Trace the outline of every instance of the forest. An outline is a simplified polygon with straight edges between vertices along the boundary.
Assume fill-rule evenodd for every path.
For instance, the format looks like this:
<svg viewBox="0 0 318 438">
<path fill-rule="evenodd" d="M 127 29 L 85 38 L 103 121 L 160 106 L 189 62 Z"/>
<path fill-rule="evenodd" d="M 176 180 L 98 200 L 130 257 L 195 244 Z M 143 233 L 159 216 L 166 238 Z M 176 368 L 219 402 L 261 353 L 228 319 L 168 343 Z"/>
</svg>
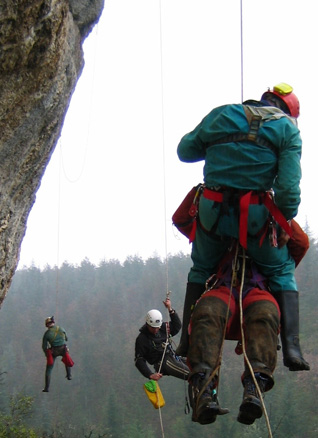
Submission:
<svg viewBox="0 0 318 438">
<path fill-rule="evenodd" d="M 157 256 L 144 260 L 136 256 L 129 256 L 122 264 L 117 260 L 104 260 L 97 266 L 86 259 L 76 267 L 65 262 L 60 268 L 47 266 L 43 270 L 31 265 L 17 271 L 7 297 L 1 310 L 0 327 L 0 437 L 31 438 L 87 438 L 155 438 L 159 437 L 208 438 L 268 437 L 268 431 L 264 416 L 249 427 L 239 423 L 236 419 L 243 392 L 240 379 L 243 368 L 243 359 L 234 352 L 235 342 L 226 340 L 220 376 L 219 397 L 221 405 L 230 409 L 230 414 L 218 418 L 214 424 L 202 426 L 191 421 L 191 414 L 186 414 L 187 383 L 169 376 L 163 377 L 159 382 L 166 404 L 160 411 L 153 408 L 142 387 L 146 380 L 134 366 L 134 343 L 149 309 L 158 308 L 166 321 L 168 316 L 162 302 L 169 289 L 172 304 L 181 317 L 188 271 L 191 265 L 190 257 L 181 253 L 162 260 Z M 318 431 L 317 400 L 318 380 L 318 297 L 316 289 L 318 282 L 317 255 L 318 243 L 311 237 L 311 247 L 296 271 L 297 282 L 300 293 L 300 317 L 302 350 L 312 369 L 307 372 L 290 372 L 282 363 L 282 354 L 279 350 L 274 388 L 265 395 L 264 400 L 274 438 L 316 438 Z M 58 358 L 53 369 L 50 393 L 42 393 L 46 360 L 42 350 L 42 337 L 45 331 L 44 320 L 50 315 L 55 315 L 56 323 L 67 331 L 69 351 L 75 363 L 72 371 L 73 377 L 71 381 L 66 380 L 64 366 Z M 177 346 L 178 335 L 172 340 Z"/>
</svg>

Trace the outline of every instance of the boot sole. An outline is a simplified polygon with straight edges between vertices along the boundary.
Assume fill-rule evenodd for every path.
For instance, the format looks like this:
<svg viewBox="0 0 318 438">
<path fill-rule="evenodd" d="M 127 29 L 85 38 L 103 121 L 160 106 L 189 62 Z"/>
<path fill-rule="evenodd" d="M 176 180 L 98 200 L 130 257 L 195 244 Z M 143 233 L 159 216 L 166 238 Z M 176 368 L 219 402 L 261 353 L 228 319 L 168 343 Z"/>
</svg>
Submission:
<svg viewBox="0 0 318 438">
<path fill-rule="evenodd" d="M 213 402 L 210 402 L 205 405 L 199 407 L 198 412 L 199 412 L 196 416 L 196 420 L 193 420 L 203 425 L 204 424 L 210 424 L 216 421 L 217 414 L 218 415 L 223 415 L 224 413 L 228 413 L 228 409 L 221 409 L 218 405 Z M 225 411 L 223 412 L 220 411 Z"/>
<path fill-rule="evenodd" d="M 195 421 L 202 425 L 214 423 L 216 420 L 216 415 L 215 410 L 212 409 L 208 407 L 204 407 L 206 408 L 203 408 L 199 414 L 200 415 L 197 415 L 195 420 L 191 419 L 194 421 Z"/>
<path fill-rule="evenodd" d="M 254 423 L 255 419 L 261 418 L 263 412 L 262 411 L 261 404 L 251 400 L 247 400 L 241 404 L 238 417 L 237 416 L 237 421 L 243 424 L 250 425 Z"/>
<path fill-rule="evenodd" d="M 285 367 L 289 368 L 289 371 L 306 371 L 310 370 L 310 366 L 309 365 L 306 361 L 296 358 L 289 358 L 283 361 Z"/>
</svg>

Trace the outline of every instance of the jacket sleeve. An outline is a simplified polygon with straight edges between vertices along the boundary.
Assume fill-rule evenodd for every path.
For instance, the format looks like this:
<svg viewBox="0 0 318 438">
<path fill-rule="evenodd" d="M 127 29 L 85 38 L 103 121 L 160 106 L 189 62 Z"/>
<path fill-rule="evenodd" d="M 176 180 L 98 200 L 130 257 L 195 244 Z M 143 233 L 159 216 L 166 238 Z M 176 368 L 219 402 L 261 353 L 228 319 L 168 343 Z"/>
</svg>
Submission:
<svg viewBox="0 0 318 438">
<path fill-rule="evenodd" d="M 218 117 L 222 112 L 226 105 L 214 109 L 202 119 L 202 121 L 196 126 L 194 130 L 183 136 L 177 148 L 177 153 L 181 162 L 197 162 L 205 159 L 207 144 L 223 136 L 224 136 L 224 131 L 219 129 L 215 129 L 214 122 L 218 120 Z"/>
<path fill-rule="evenodd" d="M 42 343 L 42 349 L 45 354 L 47 352 L 45 351 L 49 348 L 48 343 L 46 336 L 46 332 L 43 336 Z"/>
<path fill-rule="evenodd" d="M 180 330 L 182 326 L 181 321 L 175 310 L 174 312 L 170 314 L 170 332 L 171 336 L 175 336 Z"/>
<path fill-rule="evenodd" d="M 140 337 L 137 337 L 135 345 L 135 365 L 139 371 L 144 377 L 149 378 L 152 373 L 153 375 L 153 371 L 151 371 L 147 364 L 147 360 L 143 357 L 146 355 L 146 349 L 143 344 Z"/>
<path fill-rule="evenodd" d="M 65 341 L 68 341 L 68 339 L 66 331 L 63 329 L 63 330 Z"/>
<path fill-rule="evenodd" d="M 181 140 L 178 146 L 177 151 L 178 156 L 180 161 L 189 163 L 194 162 L 200 161 L 205 159 L 205 149 L 204 145 L 201 141 L 199 136 L 200 124 L 193 131 L 185 135 Z"/>
<path fill-rule="evenodd" d="M 283 142 L 282 142 L 279 155 L 277 177 L 274 183 L 273 187 L 275 195 L 275 202 L 287 220 L 294 218 L 297 214 L 300 201 L 301 161 L 301 156 L 302 142 L 298 128 L 290 122 L 284 124 L 284 126 L 282 133 Z"/>
</svg>

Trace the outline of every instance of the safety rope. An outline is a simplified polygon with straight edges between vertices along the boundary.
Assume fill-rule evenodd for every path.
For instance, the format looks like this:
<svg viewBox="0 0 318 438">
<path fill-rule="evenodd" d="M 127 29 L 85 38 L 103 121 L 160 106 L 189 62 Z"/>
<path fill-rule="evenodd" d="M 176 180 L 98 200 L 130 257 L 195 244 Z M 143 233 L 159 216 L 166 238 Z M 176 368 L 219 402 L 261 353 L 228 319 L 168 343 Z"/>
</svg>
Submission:
<svg viewBox="0 0 318 438">
<path fill-rule="evenodd" d="M 267 427 L 269 435 L 269 438 L 272 438 L 272 433 L 270 424 L 269 419 L 266 408 L 263 398 L 262 393 L 260 389 L 251 364 L 246 353 L 245 342 L 245 338 L 243 326 L 243 300 L 242 298 L 243 294 L 243 290 L 245 275 L 246 257 L 245 250 L 242 246 L 242 260 L 243 258 L 242 267 L 242 272 L 240 289 L 239 294 L 239 299 L 240 321 L 241 337 L 242 345 L 242 349 L 245 361 L 250 371 L 251 376 L 255 385 L 262 407 L 263 412 L 265 417 Z"/>
<path fill-rule="evenodd" d="M 97 52 L 98 44 L 98 22 L 93 29 L 92 34 L 95 33 L 94 49 L 93 54 L 92 68 L 92 72 L 90 80 L 90 90 L 88 93 L 89 99 L 89 103 L 87 113 L 87 124 L 85 124 L 86 132 L 83 136 L 84 139 L 83 144 L 83 156 L 81 165 L 77 176 L 73 178 L 70 177 L 68 173 L 66 168 L 65 163 L 63 152 L 63 148 L 61 148 L 61 152 L 62 158 L 61 158 L 63 173 L 66 180 L 70 183 L 77 183 L 81 178 L 84 172 L 85 167 L 87 160 L 87 154 L 88 150 L 91 131 L 92 118 L 93 110 L 93 102 L 95 81 L 96 69 Z M 77 146 L 77 157 L 78 155 L 78 148 Z"/>
<path fill-rule="evenodd" d="M 170 297 L 169 284 L 169 279 L 167 241 L 166 211 L 166 186 L 165 163 L 165 134 L 164 111 L 164 97 L 163 74 L 163 55 L 162 32 L 162 4 L 161 0 L 159 0 L 159 29 L 160 51 L 160 67 L 161 89 L 161 118 L 162 140 L 162 157 L 163 179 L 163 209 L 164 231 L 165 256 L 164 259 L 166 282 L 166 298 Z M 164 345 L 164 349 L 161 360 L 159 366 L 158 373 L 160 373 L 166 352 L 169 342 L 169 333 L 167 327 L 167 334 L 166 341 Z M 164 438 L 164 431 L 160 403 L 158 403 L 158 407 L 161 430 L 162 438 Z M 169 311 L 168 316 L 169 318 Z"/>
<path fill-rule="evenodd" d="M 60 279 L 59 265 L 60 259 L 60 233 L 61 211 L 61 179 L 62 157 L 62 149 L 61 142 L 59 142 L 59 160 L 58 183 L 58 194 L 57 217 L 57 242 L 56 265 L 56 277 L 55 288 L 56 296 L 55 311 L 55 316 L 57 320 L 58 318 L 59 301 Z"/>
<path fill-rule="evenodd" d="M 244 88 L 244 68 L 243 49 L 243 0 L 240 0 L 240 37 L 241 57 L 241 102 L 243 102 Z"/>
<path fill-rule="evenodd" d="M 163 75 L 163 66 L 162 21 L 162 2 L 159 0 L 159 13 L 160 45 L 160 58 L 161 80 L 161 112 L 162 134 L 162 149 L 163 169 L 165 169 L 165 134 L 164 111 L 164 98 Z M 197 404 L 205 389 L 210 384 L 218 371 L 218 382 L 220 377 L 221 364 L 227 325 L 229 317 L 230 301 L 231 301 L 234 277 L 232 276 L 231 286 L 228 305 L 221 347 L 218 360 L 218 364 L 199 393 L 197 399 Z M 170 294 L 168 287 L 169 283 L 169 276 L 167 254 L 167 235 L 166 212 L 166 181 L 165 172 L 164 170 L 163 175 L 164 219 L 165 254 L 166 280 L 166 295 Z M 243 66 L 243 0 L 240 0 L 240 5 L 241 49 L 241 99 L 243 103 L 243 88 L 244 80 L 243 75 L 244 71 Z M 158 371 L 160 373 L 166 351 L 169 341 L 169 336 L 167 332 L 167 337 L 164 348 Z M 159 413 L 162 435 L 163 438 L 164 438 L 164 433 L 160 405 L 158 402 L 159 409 Z M 234 266 L 236 266 L 239 245 L 237 245 L 235 257 L 235 262 Z M 215 390 L 218 391 L 218 384 Z"/>
</svg>

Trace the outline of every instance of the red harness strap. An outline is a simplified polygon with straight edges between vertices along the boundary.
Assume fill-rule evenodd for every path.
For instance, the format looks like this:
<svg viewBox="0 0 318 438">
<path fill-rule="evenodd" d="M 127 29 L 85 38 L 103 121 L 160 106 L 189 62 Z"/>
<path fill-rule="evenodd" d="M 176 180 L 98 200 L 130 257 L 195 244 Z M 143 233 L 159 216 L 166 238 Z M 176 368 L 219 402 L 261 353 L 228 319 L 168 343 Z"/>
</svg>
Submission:
<svg viewBox="0 0 318 438">
<path fill-rule="evenodd" d="M 249 205 L 254 204 L 262 204 L 266 207 L 273 218 L 284 230 L 291 238 L 292 234 L 292 229 L 283 215 L 274 202 L 269 192 L 266 192 L 258 194 L 253 193 L 253 190 L 241 195 L 239 200 L 240 208 L 239 233 L 239 240 L 241 245 L 247 250 L 247 237 L 248 217 L 248 213 Z M 205 188 L 203 192 L 203 196 L 208 199 L 221 203 L 223 202 L 223 193 L 214 191 L 207 188 Z M 263 235 L 260 241 L 260 247 L 262 244 L 265 236 Z M 265 232 L 266 235 L 266 229 Z"/>
</svg>

